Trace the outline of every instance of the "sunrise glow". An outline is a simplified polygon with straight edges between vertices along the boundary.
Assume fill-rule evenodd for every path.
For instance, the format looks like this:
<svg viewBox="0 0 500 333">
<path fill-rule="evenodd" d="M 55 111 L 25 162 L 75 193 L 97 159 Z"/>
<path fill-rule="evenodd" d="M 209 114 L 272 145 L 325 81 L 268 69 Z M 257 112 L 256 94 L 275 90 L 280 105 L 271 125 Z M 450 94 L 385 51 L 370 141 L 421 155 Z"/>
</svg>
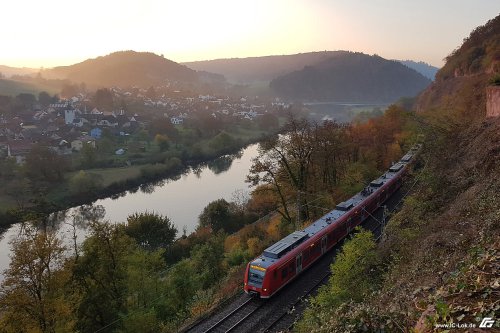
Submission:
<svg viewBox="0 0 500 333">
<path fill-rule="evenodd" d="M 242 57 L 341 49 L 379 54 L 387 58 L 423 60 L 438 66 L 442 65 L 442 60 L 461 40 L 474 27 L 485 22 L 500 11 L 500 3 L 486 0 L 478 1 L 403 2 L 394 0 L 356 1 L 255 0 L 251 1 L 219 0 L 209 1 L 111 0 L 103 1 L 91 0 L 75 5 L 71 2 L 60 0 L 39 1 L 23 0 L 3 4 L 0 25 L 3 37 L 3 45 L 0 57 L 0 64 L 13 66 L 46 67 L 70 64 L 121 50 L 151 51 L 178 62 L 219 58 Z"/>
</svg>

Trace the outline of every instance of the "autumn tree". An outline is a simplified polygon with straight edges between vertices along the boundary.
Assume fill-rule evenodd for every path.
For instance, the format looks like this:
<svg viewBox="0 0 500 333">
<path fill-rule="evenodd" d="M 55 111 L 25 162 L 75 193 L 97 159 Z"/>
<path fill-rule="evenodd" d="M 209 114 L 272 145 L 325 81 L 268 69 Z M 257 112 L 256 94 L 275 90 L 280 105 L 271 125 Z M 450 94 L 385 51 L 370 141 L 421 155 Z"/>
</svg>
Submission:
<svg viewBox="0 0 500 333">
<path fill-rule="evenodd" d="M 20 210 L 23 210 L 32 198 L 32 185 L 29 179 L 25 177 L 15 177 L 9 182 L 8 182 L 4 188 L 4 191 L 14 199 L 16 200 L 17 206 Z"/>
<path fill-rule="evenodd" d="M 61 181 L 63 178 L 64 172 L 68 170 L 68 162 L 54 151 L 46 147 L 37 144 L 26 157 L 26 162 L 24 166 L 26 174 L 30 179 L 46 181 L 50 183 Z"/>
<path fill-rule="evenodd" d="M 168 149 L 170 145 L 170 141 L 169 139 L 166 135 L 158 134 L 155 137 L 155 141 L 158 145 L 159 148 L 161 152 L 168 150 Z"/>
<path fill-rule="evenodd" d="M 236 221 L 231 204 L 224 199 L 219 199 L 209 203 L 203 210 L 199 217 L 199 225 L 202 227 L 209 227 L 214 232 L 221 230 L 228 232 L 236 231 L 237 227 L 238 221 Z"/>
<path fill-rule="evenodd" d="M 319 125 L 315 125 L 314 131 L 315 145 L 312 158 L 314 162 L 316 181 L 320 182 L 320 189 L 330 189 L 337 185 L 342 177 L 344 171 L 348 162 L 352 161 L 351 156 L 351 145 L 346 134 L 346 126 L 337 123 L 333 121 L 326 121 Z"/>
<path fill-rule="evenodd" d="M 168 217 L 156 213 L 146 212 L 144 213 L 135 213 L 127 217 L 127 223 L 125 227 L 125 233 L 134 239 L 140 246 L 146 250 L 156 250 L 162 248 L 166 248 L 172 245 L 177 233 L 177 229 Z"/>
<path fill-rule="evenodd" d="M 127 256 L 126 288 L 128 292 L 127 303 L 127 316 L 124 316 L 121 324 L 122 328 L 122 332 L 136 332 L 155 333 L 161 331 L 161 322 L 168 317 L 165 312 L 165 303 L 168 299 L 168 290 L 163 280 L 164 275 L 166 268 L 163 258 L 163 251 L 145 251 L 141 249 L 136 249 Z"/>
<path fill-rule="evenodd" d="M 114 105 L 113 93 L 108 89 L 107 88 L 103 88 L 97 90 L 93 98 L 93 103 L 97 108 L 107 110 L 109 111 L 113 109 Z"/>
<path fill-rule="evenodd" d="M 166 135 L 169 138 L 174 141 L 177 140 L 177 139 L 179 135 L 178 131 L 168 118 L 162 117 L 163 118 L 156 119 L 150 124 L 149 131 L 148 131 L 151 136 L 154 137 L 158 134 Z"/>
<path fill-rule="evenodd" d="M 65 258 L 64 254 L 65 248 L 53 232 L 39 232 L 29 226 L 23 234 L 12 242 L 12 255 L 9 267 L 5 272 L 5 278 L 0 287 L 0 327 L 7 332 L 56 332 L 56 328 L 63 331 L 72 331 L 71 305 L 64 297 L 65 284 L 69 281 L 70 275 L 68 271 L 64 269 Z"/>
<path fill-rule="evenodd" d="M 53 103 L 53 99 L 47 92 L 43 91 L 38 94 L 38 101 L 42 106 L 47 107 L 52 101 Z"/>
<path fill-rule="evenodd" d="M 77 195 L 87 195 L 93 193 L 102 188 L 102 184 L 103 180 L 101 175 L 91 173 L 81 170 L 70 179 L 69 183 L 69 187 L 72 194 Z"/>
<path fill-rule="evenodd" d="M 206 289 L 218 283 L 224 272 L 222 264 L 224 257 L 224 245 L 225 233 L 220 232 L 203 244 L 195 246 L 191 253 L 191 260 L 197 275 L 198 282 L 201 289 Z"/>
<path fill-rule="evenodd" d="M 95 164 L 97 160 L 98 156 L 97 154 L 97 150 L 92 144 L 88 143 L 84 143 L 81 150 L 80 151 L 80 159 L 81 163 L 84 168 L 92 168 Z"/>
<path fill-rule="evenodd" d="M 77 327 L 80 332 L 94 332 L 102 329 L 120 318 L 120 314 L 126 312 L 127 280 L 127 256 L 133 249 L 135 245 L 132 239 L 126 236 L 122 230 L 110 224 L 102 222 L 91 222 L 90 227 L 90 235 L 84 242 L 82 246 L 82 254 L 75 263 L 74 274 L 74 284 L 80 295 L 81 299 L 76 310 L 77 319 Z"/>
<path fill-rule="evenodd" d="M 301 221 L 308 218 L 308 207 L 306 194 L 307 192 L 311 174 L 312 160 L 312 155 L 315 148 L 315 144 L 313 132 L 313 128 L 309 122 L 304 119 L 300 119 L 290 116 L 288 122 L 285 127 L 286 134 L 269 140 L 260 145 L 259 150 L 259 155 L 253 159 L 253 163 L 250 171 L 250 175 L 246 178 L 252 185 L 256 186 L 262 183 L 272 185 L 276 193 L 280 198 L 283 210 L 279 210 L 280 214 L 288 221 L 292 220 L 291 214 L 288 207 L 288 201 L 292 199 L 287 192 L 287 186 L 291 188 L 293 196 L 297 199 L 297 204 L 299 215 Z"/>
<path fill-rule="evenodd" d="M 31 109 L 36 102 L 36 98 L 33 94 L 29 93 L 21 93 L 16 96 L 16 100 L 20 102 L 25 108 L 27 108 Z"/>
</svg>

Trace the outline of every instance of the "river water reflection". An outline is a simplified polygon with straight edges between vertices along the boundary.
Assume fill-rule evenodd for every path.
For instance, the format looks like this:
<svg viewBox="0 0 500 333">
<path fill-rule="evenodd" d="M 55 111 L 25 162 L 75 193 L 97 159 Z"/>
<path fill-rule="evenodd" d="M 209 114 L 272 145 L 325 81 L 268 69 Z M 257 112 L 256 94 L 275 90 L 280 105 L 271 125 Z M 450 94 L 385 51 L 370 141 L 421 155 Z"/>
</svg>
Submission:
<svg viewBox="0 0 500 333">
<path fill-rule="evenodd" d="M 245 180 L 251 165 L 251 161 L 257 154 L 258 144 L 253 144 L 242 150 L 237 154 L 223 157 L 191 170 L 175 179 L 166 179 L 156 183 L 145 184 L 138 189 L 132 190 L 115 197 L 98 200 L 93 203 L 93 209 L 105 209 L 99 213 L 108 221 L 118 223 L 123 223 L 128 215 L 138 212 L 155 212 L 169 217 L 172 222 L 176 225 L 180 234 L 184 228 L 188 234 L 196 229 L 198 221 L 198 216 L 209 202 L 222 198 L 231 201 L 238 197 L 247 196 L 250 190 Z M 60 234 L 68 243 L 72 242 L 74 216 L 80 216 L 82 212 L 80 208 L 76 207 L 64 212 L 60 212 L 51 219 Z M 2 273 L 8 266 L 10 261 L 9 256 L 10 250 L 9 241 L 18 235 L 22 229 L 22 225 L 18 224 L 13 226 L 0 236 L 0 281 L 2 277 Z M 80 224 L 76 231 L 77 238 L 80 243 L 85 237 L 85 228 Z"/>
</svg>

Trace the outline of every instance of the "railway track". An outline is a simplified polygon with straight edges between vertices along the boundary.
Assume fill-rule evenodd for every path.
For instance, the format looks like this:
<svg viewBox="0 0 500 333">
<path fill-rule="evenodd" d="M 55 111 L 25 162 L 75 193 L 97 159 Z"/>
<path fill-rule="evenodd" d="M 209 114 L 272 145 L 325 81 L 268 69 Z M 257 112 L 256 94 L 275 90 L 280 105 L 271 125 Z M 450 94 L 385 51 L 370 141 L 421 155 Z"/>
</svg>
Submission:
<svg viewBox="0 0 500 333">
<path fill-rule="evenodd" d="M 214 314 L 211 321 L 209 318 L 198 323 L 183 332 L 195 333 L 230 332 L 250 332 L 254 333 L 273 332 L 289 332 L 308 304 L 304 301 L 315 292 L 319 286 L 325 283 L 330 275 L 329 267 L 336 253 L 343 246 L 341 242 L 318 262 L 304 272 L 299 278 L 270 299 L 264 300 L 243 295 L 236 301 L 232 303 L 233 308 L 224 314 Z M 363 224 L 363 227 L 372 231 L 377 239 L 382 236 L 383 227 L 385 226 L 383 208 L 373 213 Z M 401 191 L 397 191 L 386 203 L 388 212 L 392 212 L 398 204 L 403 196 Z"/>
<path fill-rule="evenodd" d="M 299 305 L 304 305 L 305 308 L 304 300 L 315 291 L 316 291 L 318 287 L 324 283 L 331 274 L 331 272 L 328 272 L 316 280 L 313 285 L 309 290 L 304 291 L 304 294 L 298 298 L 295 302 L 291 303 L 287 309 L 276 315 L 269 317 L 268 321 L 271 321 L 262 329 L 258 331 L 262 333 L 281 331 L 285 332 L 290 331 L 301 312 L 298 313 L 295 311 Z"/>
<path fill-rule="evenodd" d="M 265 304 L 265 301 L 260 299 L 256 297 L 249 297 L 248 300 L 243 303 L 234 309 L 217 322 L 210 327 L 204 331 L 205 333 L 220 332 L 236 332 L 238 327 L 248 318 Z"/>
</svg>

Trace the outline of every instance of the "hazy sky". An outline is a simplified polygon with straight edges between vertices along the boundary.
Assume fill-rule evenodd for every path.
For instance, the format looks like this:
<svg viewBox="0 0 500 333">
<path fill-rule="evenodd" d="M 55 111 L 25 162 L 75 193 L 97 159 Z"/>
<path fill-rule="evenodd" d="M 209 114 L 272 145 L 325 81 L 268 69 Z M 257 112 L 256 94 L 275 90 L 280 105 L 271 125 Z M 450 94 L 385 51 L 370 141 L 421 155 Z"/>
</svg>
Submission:
<svg viewBox="0 0 500 333">
<path fill-rule="evenodd" d="M 13 66 L 46 67 L 70 64 L 121 50 L 151 51 L 178 62 L 222 58 L 286 54 L 326 50 L 348 50 L 380 55 L 389 59 L 404 59 L 421 60 L 440 67 L 443 63 L 442 59 L 458 46 L 474 27 L 482 25 L 500 13 L 500 0 L 260 0 L 88 0 L 82 1 L 60 0 L 7 0 L 1 4 L 0 25 L 1 37 L 0 64 Z"/>
</svg>

